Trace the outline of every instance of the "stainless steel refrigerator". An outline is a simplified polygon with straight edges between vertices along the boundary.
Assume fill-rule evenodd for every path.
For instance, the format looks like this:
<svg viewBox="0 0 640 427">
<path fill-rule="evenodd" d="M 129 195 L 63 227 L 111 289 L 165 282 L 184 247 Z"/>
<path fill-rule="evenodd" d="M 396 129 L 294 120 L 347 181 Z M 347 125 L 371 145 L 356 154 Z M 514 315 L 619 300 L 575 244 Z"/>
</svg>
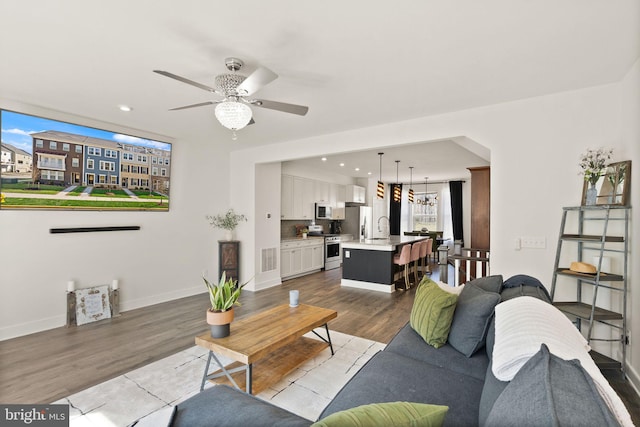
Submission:
<svg viewBox="0 0 640 427">
<path fill-rule="evenodd" d="M 342 226 L 342 232 L 345 233 L 352 234 L 357 239 L 369 239 L 374 237 L 373 231 L 374 231 L 373 209 L 371 207 L 363 206 L 353 206 L 351 207 L 346 207 L 345 216 Z"/>
</svg>

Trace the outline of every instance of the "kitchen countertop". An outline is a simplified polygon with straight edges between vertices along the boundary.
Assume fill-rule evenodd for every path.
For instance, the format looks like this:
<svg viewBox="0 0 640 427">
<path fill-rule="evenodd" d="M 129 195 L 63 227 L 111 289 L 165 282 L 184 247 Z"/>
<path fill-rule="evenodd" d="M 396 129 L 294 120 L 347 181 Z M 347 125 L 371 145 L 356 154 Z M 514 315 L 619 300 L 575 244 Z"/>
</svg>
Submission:
<svg viewBox="0 0 640 427">
<path fill-rule="evenodd" d="M 301 241 L 313 239 L 317 239 L 324 240 L 325 235 L 309 235 L 306 240 L 301 237 L 283 237 L 281 238 L 281 242 L 290 241 Z M 345 242 L 353 240 L 353 235 L 349 234 L 342 234 L 338 235 L 332 234 L 328 236 L 340 236 L 341 240 L 341 242 Z"/>
<path fill-rule="evenodd" d="M 359 249 L 394 252 L 398 246 L 428 239 L 428 236 L 405 236 L 393 235 L 386 239 L 364 239 L 347 241 L 342 244 L 343 249 Z"/>
<path fill-rule="evenodd" d="M 308 236 L 305 240 L 301 237 L 285 237 L 281 238 L 281 242 L 290 241 L 302 241 L 315 240 L 319 240 L 324 241 L 324 237 L 322 236 Z"/>
</svg>

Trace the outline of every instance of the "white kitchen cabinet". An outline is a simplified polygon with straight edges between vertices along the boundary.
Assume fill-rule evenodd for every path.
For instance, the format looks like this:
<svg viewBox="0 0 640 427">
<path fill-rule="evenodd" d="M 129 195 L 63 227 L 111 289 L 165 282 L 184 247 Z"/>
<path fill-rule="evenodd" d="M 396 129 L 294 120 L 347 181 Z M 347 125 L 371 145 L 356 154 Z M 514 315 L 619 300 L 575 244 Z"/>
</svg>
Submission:
<svg viewBox="0 0 640 427">
<path fill-rule="evenodd" d="M 344 207 L 346 205 L 344 205 L 346 201 L 346 186 L 344 185 L 338 185 L 340 184 L 336 185 L 336 206 L 340 207 Z"/>
<path fill-rule="evenodd" d="M 280 255 L 281 253 L 280 260 L 280 269 L 281 277 L 291 276 L 293 268 L 291 260 L 291 249 L 281 248 Z"/>
<path fill-rule="evenodd" d="M 346 187 L 343 185 L 332 183 L 330 185 L 330 189 L 329 200 L 331 205 L 338 208 L 345 207 L 346 195 Z"/>
<path fill-rule="evenodd" d="M 315 181 L 309 179 L 305 179 L 303 186 L 303 195 L 302 218 L 311 220 L 315 218 L 315 202 L 314 198 L 315 194 Z"/>
<path fill-rule="evenodd" d="M 344 220 L 346 215 L 344 206 L 339 208 L 337 207 L 332 209 L 332 219 L 335 220 Z"/>
<path fill-rule="evenodd" d="M 303 275 L 310 272 L 317 271 L 324 267 L 324 239 L 313 238 L 315 239 L 284 241 L 281 244 L 281 279 Z"/>
<path fill-rule="evenodd" d="M 295 219 L 293 215 L 294 215 L 293 208 L 294 201 L 293 196 L 293 176 L 287 175 L 282 175 L 281 180 L 281 219 Z"/>
<path fill-rule="evenodd" d="M 313 262 L 313 250 L 314 248 L 312 246 L 302 247 L 302 271 L 308 271 L 312 270 Z"/>
<path fill-rule="evenodd" d="M 355 185 L 346 185 L 346 202 L 359 203 L 365 203 L 366 189 L 363 187 Z"/>
<path fill-rule="evenodd" d="M 312 253 L 312 269 L 315 270 L 324 268 L 324 241 L 320 244 L 312 247 L 313 252 Z"/>
<path fill-rule="evenodd" d="M 330 203 L 330 183 L 322 181 L 315 181 L 315 202 L 321 202 Z"/>
<path fill-rule="evenodd" d="M 311 220 L 315 219 L 315 202 L 323 202 L 327 203 L 334 208 L 333 219 L 344 219 L 344 209 L 347 198 L 347 187 L 343 185 L 283 174 L 281 182 L 281 220 Z M 362 198 L 364 201 L 364 194 Z"/>
<path fill-rule="evenodd" d="M 298 177 L 293 177 L 293 188 L 292 195 L 293 213 L 291 219 L 304 219 L 309 220 L 314 219 L 314 200 L 315 194 L 314 181 L 309 179 Z"/>
</svg>

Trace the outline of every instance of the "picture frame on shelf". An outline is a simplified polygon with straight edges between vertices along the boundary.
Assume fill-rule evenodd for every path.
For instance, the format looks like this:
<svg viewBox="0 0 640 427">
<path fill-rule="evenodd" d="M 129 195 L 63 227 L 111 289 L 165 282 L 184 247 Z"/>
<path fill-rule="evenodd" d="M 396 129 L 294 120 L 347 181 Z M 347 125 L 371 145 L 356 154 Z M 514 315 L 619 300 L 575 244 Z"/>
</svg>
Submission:
<svg viewBox="0 0 640 427">
<path fill-rule="evenodd" d="M 595 186 L 597 193 L 595 205 L 607 205 L 628 206 L 631 178 L 631 159 L 625 161 L 615 162 L 608 165 L 603 174 L 599 178 Z M 589 187 L 589 182 L 585 180 L 583 185 L 582 200 L 582 205 L 587 206 L 587 191 Z"/>
</svg>

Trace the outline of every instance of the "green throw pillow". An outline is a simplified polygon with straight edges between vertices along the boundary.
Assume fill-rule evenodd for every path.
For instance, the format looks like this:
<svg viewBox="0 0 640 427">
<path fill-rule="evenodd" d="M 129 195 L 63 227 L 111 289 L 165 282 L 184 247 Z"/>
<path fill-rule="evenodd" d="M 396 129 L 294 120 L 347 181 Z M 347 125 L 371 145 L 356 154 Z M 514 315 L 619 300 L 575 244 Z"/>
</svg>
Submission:
<svg viewBox="0 0 640 427">
<path fill-rule="evenodd" d="M 436 348 L 439 348 L 446 343 L 457 303 L 458 295 L 450 293 L 442 289 L 434 282 L 429 279 L 421 282 L 417 289 L 410 317 L 410 325 L 426 342 Z"/>
<path fill-rule="evenodd" d="M 311 427 L 399 427 L 403 426 L 420 427 L 441 427 L 448 409 L 446 406 L 407 402 L 390 402 L 364 405 L 334 413 L 314 423 Z"/>
</svg>

